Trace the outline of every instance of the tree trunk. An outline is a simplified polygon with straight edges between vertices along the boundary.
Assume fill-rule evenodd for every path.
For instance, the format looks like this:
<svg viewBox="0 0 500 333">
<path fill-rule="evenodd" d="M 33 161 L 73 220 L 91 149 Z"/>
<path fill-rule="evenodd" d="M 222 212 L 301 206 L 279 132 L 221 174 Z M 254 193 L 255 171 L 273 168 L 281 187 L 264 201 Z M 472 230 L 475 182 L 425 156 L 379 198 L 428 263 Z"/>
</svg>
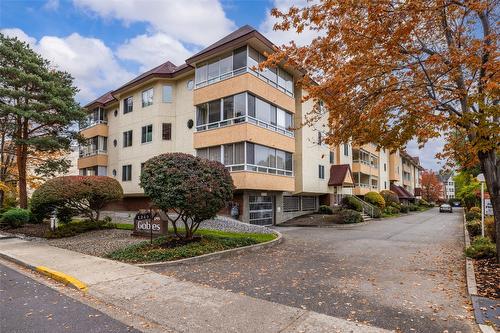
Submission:
<svg viewBox="0 0 500 333">
<path fill-rule="evenodd" d="M 18 179 L 19 201 L 20 207 L 25 209 L 28 207 L 27 190 L 27 176 L 26 178 L 27 170 L 26 172 L 27 166 L 26 145 L 22 144 L 17 146 L 17 157 Z"/>
<path fill-rule="evenodd" d="M 0 190 L 0 208 L 3 208 L 4 204 L 4 190 Z"/>
<path fill-rule="evenodd" d="M 500 263 L 500 161 L 498 161 L 496 151 L 495 149 L 482 153 L 483 152 L 478 153 L 482 171 L 485 177 L 487 189 L 488 190 L 493 208 L 495 224 L 497 258 L 497 263 Z"/>
</svg>

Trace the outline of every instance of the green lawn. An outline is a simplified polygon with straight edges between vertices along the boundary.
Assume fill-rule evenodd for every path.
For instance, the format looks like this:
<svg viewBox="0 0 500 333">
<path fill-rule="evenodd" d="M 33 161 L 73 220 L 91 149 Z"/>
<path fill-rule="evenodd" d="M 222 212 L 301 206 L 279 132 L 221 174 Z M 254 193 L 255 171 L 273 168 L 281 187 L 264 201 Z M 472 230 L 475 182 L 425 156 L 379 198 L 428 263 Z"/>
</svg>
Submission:
<svg viewBox="0 0 500 333">
<path fill-rule="evenodd" d="M 196 235 L 202 236 L 201 240 L 172 248 L 160 246 L 168 239 L 164 237 L 160 237 L 154 240 L 152 245 L 147 241 L 115 251 L 107 255 L 108 258 L 131 263 L 146 263 L 168 261 L 192 257 L 224 250 L 266 242 L 276 238 L 276 234 L 263 234 L 237 233 L 209 230 L 197 230 Z M 183 232 L 182 228 L 179 232 Z"/>
</svg>

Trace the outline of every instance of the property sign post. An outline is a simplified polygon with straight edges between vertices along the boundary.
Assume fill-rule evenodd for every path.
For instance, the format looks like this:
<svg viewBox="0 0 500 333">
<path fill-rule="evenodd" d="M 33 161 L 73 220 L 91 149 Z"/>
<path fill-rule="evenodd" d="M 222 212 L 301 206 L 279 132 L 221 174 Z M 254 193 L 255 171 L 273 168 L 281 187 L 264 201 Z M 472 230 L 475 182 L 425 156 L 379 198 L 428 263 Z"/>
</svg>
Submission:
<svg viewBox="0 0 500 333">
<path fill-rule="evenodd" d="M 132 235 L 136 235 L 149 236 L 152 243 L 153 236 L 157 236 L 166 235 L 168 226 L 166 222 L 161 218 L 159 211 L 153 210 L 145 210 L 139 211 L 136 215 L 134 219 L 134 227 Z"/>
<path fill-rule="evenodd" d="M 485 179 L 484 174 L 481 173 L 476 177 L 479 182 L 480 180 L 481 184 L 481 234 L 483 238 L 484 236 L 484 215 L 485 211 L 484 202 L 485 204 L 484 195 L 484 185 Z"/>
</svg>

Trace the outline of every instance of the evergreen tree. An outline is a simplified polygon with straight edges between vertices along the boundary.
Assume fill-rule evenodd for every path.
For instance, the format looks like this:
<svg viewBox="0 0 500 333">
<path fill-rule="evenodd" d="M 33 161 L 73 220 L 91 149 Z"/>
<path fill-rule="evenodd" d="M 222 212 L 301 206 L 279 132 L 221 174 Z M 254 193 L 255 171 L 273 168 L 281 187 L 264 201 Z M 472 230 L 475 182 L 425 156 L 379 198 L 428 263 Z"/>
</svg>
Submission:
<svg viewBox="0 0 500 333">
<path fill-rule="evenodd" d="M 25 43 L 20 41 L 16 38 L 9 38 L 0 33 L 0 118 L 8 120 L 8 132 L 4 135 L 15 147 L 14 152 L 16 159 L 19 203 L 22 208 L 27 208 L 27 172 L 29 160 L 35 156 L 46 156 L 42 164 L 60 171 L 60 165 L 67 165 L 67 160 L 60 157 L 62 152 L 69 151 L 71 141 L 78 137 L 75 128 L 76 122 L 83 120 L 85 114 L 74 98 L 77 90 L 73 85 L 73 79 L 70 74 L 55 69 L 50 63 L 35 52 Z"/>
</svg>

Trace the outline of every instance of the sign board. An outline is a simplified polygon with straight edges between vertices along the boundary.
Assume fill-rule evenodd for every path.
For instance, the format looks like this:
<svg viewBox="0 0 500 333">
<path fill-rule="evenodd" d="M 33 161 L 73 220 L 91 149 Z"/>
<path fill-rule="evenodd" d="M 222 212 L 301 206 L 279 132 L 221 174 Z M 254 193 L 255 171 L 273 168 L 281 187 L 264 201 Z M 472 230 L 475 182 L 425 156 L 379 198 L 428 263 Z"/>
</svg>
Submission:
<svg viewBox="0 0 500 333">
<path fill-rule="evenodd" d="M 487 215 L 493 216 L 494 215 L 493 211 L 492 202 L 491 204 L 491 199 L 487 198 L 484 199 L 484 204 L 485 210 L 484 214 Z"/>
<path fill-rule="evenodd" d="M 134 224 L 133 235 L 141 235 L 150 236 L 151 234 L 154 236 L 167 235 L 167 222 L 163 220 L 158 212 L 154 211 L 139 211 L 134 218 Z"/>
</svg>

